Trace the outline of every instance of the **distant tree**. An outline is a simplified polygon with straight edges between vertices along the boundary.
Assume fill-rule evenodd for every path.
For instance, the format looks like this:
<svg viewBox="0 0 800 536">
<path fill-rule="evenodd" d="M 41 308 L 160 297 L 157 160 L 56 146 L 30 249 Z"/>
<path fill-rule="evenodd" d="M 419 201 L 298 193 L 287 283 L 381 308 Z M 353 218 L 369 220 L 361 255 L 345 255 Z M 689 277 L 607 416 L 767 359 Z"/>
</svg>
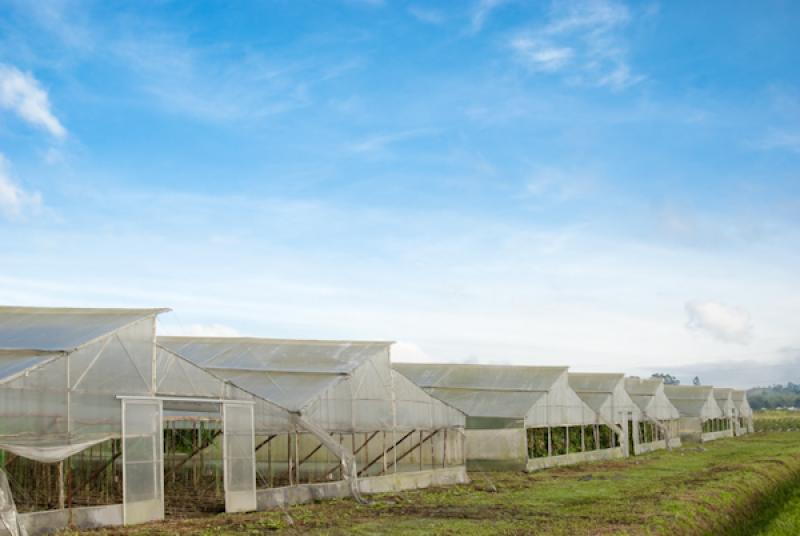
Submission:
<svg viewBox="0 0 800 536">
<path fill-rule="evenodd" d="M 697 386 L 701 385 L 701 382 L 698 376 L 695 376 L 692 381 L 693 385 Z"/>
<path fill-rule="evenodd" d="M 664 384 L 671 385 L 676 385 L 680 384 L 680 380 L 670 374 L 664 373 L 655 373 L 650 377 L 658 378 L 663 380 Z"/>
</svg>

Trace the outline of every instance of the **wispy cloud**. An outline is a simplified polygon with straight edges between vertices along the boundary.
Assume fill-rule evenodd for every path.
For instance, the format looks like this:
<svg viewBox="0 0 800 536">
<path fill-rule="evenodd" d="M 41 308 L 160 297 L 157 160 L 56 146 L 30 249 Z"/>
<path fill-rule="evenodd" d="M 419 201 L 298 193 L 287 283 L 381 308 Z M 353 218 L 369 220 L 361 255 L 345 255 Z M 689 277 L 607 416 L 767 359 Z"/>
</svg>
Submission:
<svg viewBox="0 0 800 536">
<path fill-rule="evenodd" d="M 308 86 L 294 75 L 303 68 L 298 64 L 272 62 L 257 54 L 236 54 L 230 51 L 189 46 L 180 35 L 159 35 L 144 39 L 124 39 L 113 44 L 113 54 L 124 61 L 137 75 L 137 82 L 169 111 L 208 120 L 230 120 L 246 118 L 262 118 L 306 105 L 309 101 Z M 326 71 L 323 76 L 330 78 L 336 75 Z"/>
<path fill-rule="evenodd" d="M 470 20 L 469 33 L 476 34 L 480 32 L 489 17 L 494 10 L 507 2 L 509 0 L 477 0 L 479 1 L 475 4 L 471 13 Z"/>
<path fill-rule="evenodd" d="M 574 49 L 567 47 L 559 47 L 550 45 L 526 36 L 523 36 L 513 39 L 511 45 L 514 49 L 525 61 L 528 67 L 533 71 L 554 72 L 563 68 L 574 57 Z"/>
<path fill-rule="evenodd" d="M 348 151 L 361 154 L 375 154 L 380 153 L 386 150 L 388 146 L 400 142 L 425 136 L 432 134 L 433 131 L 429 129 L 412 129 L 392 133 L 372 135 L 358 140 L 348 145 Z"/>
<path fill-rule="evenodd" d="M 15 113 L 25 121 L 37 127 L 44 129 L 57 138 L 63 138 L 68 133 L 61 123 L 52 112 L 48 95 L 32 74 L 23 72 L 13 66 L 5 64 L 0 64 L 0 106 Z"/>
<path fill-rule="evenodd" d="M 758 148 L 766 150 L 784 150 L 796 153 L 800 153 L 800 130 L 776 129 L 772 130 L 754 145 Z"/>
<path fill-rule="evenodd" d="M 628 62 L 628 47 L 622 34 L 623 29 L 631 22 L 632 16 L 626 6 L 607 0 L 586 0 L 581 2 L 555 3 L 551 9 L 548 22 L 544 25 L 518 34 L 510 39 L 509 45 L 519 61 L 533 72 L 561 73 L 572 83 L 607 87 L 617 90 L 631 86 L 643 80 L 642 76 L 634 73 Z"/>
<path fill-rule="evenodd" d="M 591 189 L 595 181 L 591 175 L 579 170 L 568 170 L 550 167 L 536 169 L 525 184 L 524 196 L 538 199 L 547 198 L 556 201 L 564 201 L 581 196 Z"/>
<path fill-rule="evenodd" d="M 446 17 L 442 11 L 427 7 L 415 6 L 408 7 L 408 13 L 421 22 L 436 25 L 444 23 Z"/>
<path fill-rule="evenodd" d="M 722 342 L 741 344 L 746 344 L 750 342 L 753 336 L 753 327 L 749 313 L 739 308 L 734 307 L 715 301 L 689 301 L 685 306 L 688 317 L 687 328 L 705 333 Z"/>
<path fill-rule="evenodd" d="M 15 220 L 21 218 L 28 212 L 35 212 L 41 205 L 41 197 L 39 193 L 26 191 L 11 177 L 8 162 L 4 155 L 0 154 L 0 215 L 9 220 Z"/>
</svg>

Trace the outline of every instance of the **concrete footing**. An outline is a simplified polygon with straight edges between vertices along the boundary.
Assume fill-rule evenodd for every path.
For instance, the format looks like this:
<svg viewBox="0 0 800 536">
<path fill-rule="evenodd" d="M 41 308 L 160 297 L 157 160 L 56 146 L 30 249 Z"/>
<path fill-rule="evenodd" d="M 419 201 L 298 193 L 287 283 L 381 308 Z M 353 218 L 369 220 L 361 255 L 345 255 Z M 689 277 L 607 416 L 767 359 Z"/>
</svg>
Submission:
<svg viewBox="0 0 800 536">
<path fill-rule="evenodd" d="M 69 527 L 84 529 L 119 526 L 123 524 L 123 508 L 121 504 L 35 512 L 19 514 L 20 522 L 30 536 L 50 534 Z M 465 466 L 458 466 L 424 471 L 404 472 L 358 479 L 360 493 L 366 494 L 391 492 L 470 483 Z M 349 483 L 344 480 L 330 483 L 308 484 L 277 488 L 257 490 L 257 509 L 260 511 L 293 504 L 298 504 L 321 500 L 347 497 L 351 495 Z"/>
<path fill-rule="evenodd" d="M 19 522 L 25 529 L 29 536 L 34 536 L 54 533 L 68 527 L 73 527 L 81 529 L 87 529 L 123 525 L 123 506 L 119 504 L 102 506 L 86 507 L 25 513 L 19 514 Z"/>
<path fill-rule="evenodd" d="M 602 449 L 592 451 L 538 458 L 533 458 L 528 460 L 526 470 L 530 472 L 553 467 L 572 465 L 588 462 L 601 461 L 615 459 L 621 459 L 625 457 L 622 447 L 614 447 L 616 448 Z"/>
</svg>

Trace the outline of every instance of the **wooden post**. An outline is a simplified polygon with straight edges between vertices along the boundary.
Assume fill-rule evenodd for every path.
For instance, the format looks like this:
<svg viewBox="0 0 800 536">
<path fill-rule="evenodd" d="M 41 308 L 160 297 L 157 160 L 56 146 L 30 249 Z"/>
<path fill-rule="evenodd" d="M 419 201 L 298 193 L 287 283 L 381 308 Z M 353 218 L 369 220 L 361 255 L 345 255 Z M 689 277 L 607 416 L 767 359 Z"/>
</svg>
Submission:
<svg viewBox="0 0 800 536">
<path fill-rule="evenodd" d="M 547 453 L 548 457 L 553 455 L 552 454 L 552 438 L 551 427 L 547 426 Z"/>
<path fill-rule="evenodd" d="M 447 428 L 445 428 L 444 431 L 443 452 L 442 462 L 442 466 L 444 469 L 447 465 Z"/>
<path fill-rule="evenodd" d="M 289 432 L 287 436 L 287 466 L 289 483 L 290 487 L 293 484 L 292 479 L 292 432 Z"/>
<path fill-rule="evenodd" d="M 423 469 L 423 448 L 422 443 L 424 434 L 422 430 L 418 433 L 420 434 L 419 453 L 419 468 L 421 472 Z"/>
<path fill-rule="evenodd" d="M 274 476 L 272 454 L 272 441 L 267 444 L 268 452 L 267 451 L 268 474 L 268 479 L 269 487 L 272 488 L 274 484 Z"/>
<path fill-rule="evenodd" d="M 569 442 L 570 444 L 569 437 L 569 426 L 565 426 L 565 454 L 569 454 Z"/>
<path fill-rule="evenodd" d="M 295 466 L 296 477 L 295 481 L 298 485 L 301 483 L 300 472 L 300 454 L 299 439 L 299 435 L 297 431 L 294 432 L 295 455 L 296 459 Z"/>
<path fill-rule="evenodd" d="M 586 448 L 585 443 L 585 427 L 583 424 L 581 427 L 581 452 L 585 452 Z"/>
<path fill-rule="evenodd" d="M 65 494 L 64 471 L 64 465 L 63 460 L 58 463 L 58 484 L 59 490 L 58 501 L 59 509 L 62 510 L 65 508 Z"/>
<path fill-rule="evenodd" d="M 387 454 L 386 447 L 386 433 L 384 430 L 382 433 L 382 451 L 383 455 L 382 457 L 383 467 L 382 474 L 386 473 L 388 469 L 388 461 L 386 455 Z"/>
</svg>

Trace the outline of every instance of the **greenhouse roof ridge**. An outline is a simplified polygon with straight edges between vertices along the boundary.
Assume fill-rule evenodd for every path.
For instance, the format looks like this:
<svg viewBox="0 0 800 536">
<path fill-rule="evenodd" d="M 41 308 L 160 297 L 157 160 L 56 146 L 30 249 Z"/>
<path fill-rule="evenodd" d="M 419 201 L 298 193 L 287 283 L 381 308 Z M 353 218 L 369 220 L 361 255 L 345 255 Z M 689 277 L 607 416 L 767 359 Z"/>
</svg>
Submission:
<svg viewBox="0 0 800 536">
<path fill-rule="evenodd" d="M 389 346 L 395 344 L 395 341 L 383 340 L 351 340 L 343 339 L 339 340 L 333 339 L 300 339 L 278 338 L 254 337 L 235 336 L 231 337 L 221 336 L 203 336 L 181 335 L 159 335 L 157 339 L 166 341 L 181 342 L 230 343 L 267 344 L 282 344 L 327 345 L 340 345 L 345 344 L 362 346 L 373 345 L 385 345 Z"/>
<path fill-rule="evenodd" d="M 31 313 L 42 314 L 85 314 L 108 315 L 120 314 L 129 315 L 135 315 L 140 314 L 144 316 L 148 316 L 172 311 L 172 309 L 163 307 L 157 308 L 107 308 L 85 307 L 57 307 L 0 305 L 0 315 L 9 314 Z"/>
<path fill-rule="evenodd" d="M 23 307 L 19 306 L 0 306 L 0 350 L 12 351 L 43 354 L 57 352 L 70 352 L 103 338 L 126 326 L 171 310 L 167 308 L 132 309 L 114 308 Z"/>
</svg>

